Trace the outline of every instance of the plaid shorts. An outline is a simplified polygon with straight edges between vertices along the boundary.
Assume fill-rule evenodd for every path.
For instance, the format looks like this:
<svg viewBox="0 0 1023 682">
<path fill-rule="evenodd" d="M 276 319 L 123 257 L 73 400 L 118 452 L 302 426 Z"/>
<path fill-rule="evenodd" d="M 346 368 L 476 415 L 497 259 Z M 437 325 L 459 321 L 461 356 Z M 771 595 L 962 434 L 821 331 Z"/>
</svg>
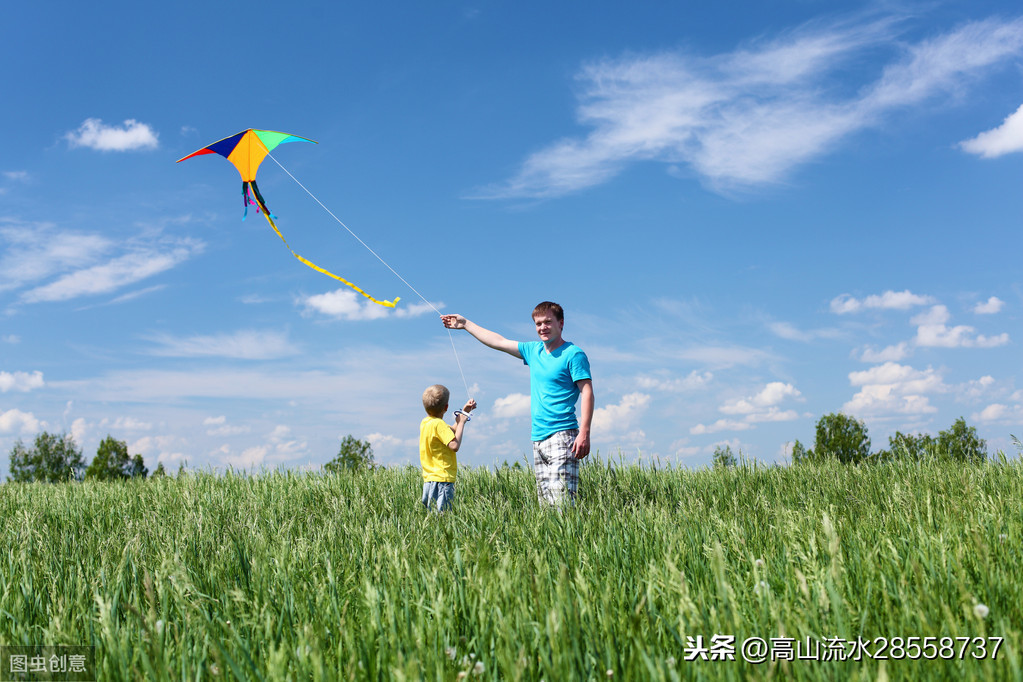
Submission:
<svg viewBox="0 0 1023 682">
<path fill-rule="evenodd" d="M 559 506 L 567 500 L 570 504 L 574 503 L 578 487 L 579 461 L 572 452 L 571 448 L 578 433 L 577 428 L 555 433 L 544 440 L 533 442 L 534 469 L 537 483 L 538 499 L 541 505 Z"/>
</svg>

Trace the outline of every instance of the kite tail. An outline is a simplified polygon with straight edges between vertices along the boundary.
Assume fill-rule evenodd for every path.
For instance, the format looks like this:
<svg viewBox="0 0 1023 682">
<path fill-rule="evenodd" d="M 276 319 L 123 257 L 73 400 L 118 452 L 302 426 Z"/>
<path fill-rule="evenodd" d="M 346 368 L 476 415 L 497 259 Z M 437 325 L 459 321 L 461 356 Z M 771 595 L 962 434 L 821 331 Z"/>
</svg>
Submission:
<svg viewBox="0 0 1023 682">
<path fill-rule="evenodd" d="M 268 210 L 256 184 L 253 180 L 250 184 L 258 206 L 262 211 L 264 216 L 274 231 L 295 258 L 307 266 L 338 281 L 351 288 L 373 302 L 382 306 L 394 308 L 401 297 L 397 297 L 392 301 L 380 300 L 375 298 L 353 283 L 313 263 L 295 252 L 288 243 L 274 221 L 277 217 Z"/>
<path fill-rule="evenodd" d="M 254 181 L 244 181 L 242 187 L 242 191 L 244 207 L 243 221 L 247 218 L 248 206 L 256 206 L 257 213 L 261 211 L 269 213 L 255 184 Z"/>
<path fill-rule="evenodd" d="M 265 202 L 254 179 L 248 183 L 256 200 L 257 205 L 259 206 L 266 215 L 274 219 L 278 219 L 276 215 L 272 214 L 266 206 Z"/>
</svg>

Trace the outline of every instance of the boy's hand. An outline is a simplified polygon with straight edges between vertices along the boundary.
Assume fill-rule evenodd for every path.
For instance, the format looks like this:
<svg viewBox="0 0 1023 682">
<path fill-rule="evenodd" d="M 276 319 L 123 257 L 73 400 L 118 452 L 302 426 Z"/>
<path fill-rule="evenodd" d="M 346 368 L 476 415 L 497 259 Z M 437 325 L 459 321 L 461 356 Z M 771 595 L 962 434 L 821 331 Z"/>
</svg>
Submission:
<svg viewBox="0 0 1023 682">
<path fill-rule="evenodd" d="M 466 327 L 467 319 L 461 315 L 453 314 L 441 315 L 441 319 L 445 327 L 449 329 L 463 329 Z"/>
<path fill-rule="evenodd" d="M 475 409 L 478 405 L 474 399 L 469 399 L 465 404 L 463 408 L 462 407 L 463 412 L 468 413 Z"/>
</svg>

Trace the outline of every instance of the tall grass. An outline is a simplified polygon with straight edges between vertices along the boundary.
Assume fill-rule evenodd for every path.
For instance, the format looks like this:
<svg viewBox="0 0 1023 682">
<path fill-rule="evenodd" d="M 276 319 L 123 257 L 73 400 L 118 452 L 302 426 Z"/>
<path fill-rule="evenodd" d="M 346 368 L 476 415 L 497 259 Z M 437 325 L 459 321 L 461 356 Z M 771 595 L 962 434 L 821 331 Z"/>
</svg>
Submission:
<svg viewBox="0 0 1023 682">
<path fill-rule="evenodd" d="M 413 468 L 325 476 L 279 472 L 253 476 L 200 474 L 122 483 L 14 484 L 0 486 L 0 645 L 95 645 L 99 679 L 203 680 L 360 679 L 568 679 L 1022 679 L 1020 649 L 1023 618 L 1023 466 L 1018 461 L 982 467 L 940 463 L 847 467 L 832 463 L 794 468 L 741 467 L 722 470 L 655 470 L 597 462 L 582 467 L 580 504 L 560 512 L 538 508 L 530 470 L 460 470 L 454 512 L 426 513 L 418 502 L 421 480 Z M 754 665 L 743 661 L 739 647 L 746 638 L 842 639 L 910 637 L 1004 637 L 996 659 L 955 656 L 953 660 L 778 661 Z M 695 637 L 735 636 L 735 660 L 684 660 Z"/>
</svg>

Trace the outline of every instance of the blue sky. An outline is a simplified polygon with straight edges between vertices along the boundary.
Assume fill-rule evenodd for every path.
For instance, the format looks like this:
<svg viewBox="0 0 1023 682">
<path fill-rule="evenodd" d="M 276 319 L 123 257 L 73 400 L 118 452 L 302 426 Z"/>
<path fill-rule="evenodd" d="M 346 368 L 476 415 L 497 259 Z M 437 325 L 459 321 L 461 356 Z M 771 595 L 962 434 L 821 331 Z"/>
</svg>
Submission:
<svg viewBox="0 0 1023 682">
<path fill-rule="evenodd" d="M 858 3 L 773 0 L 747 3 L 579 2 L 292 3 L 285 11 L 270 3 L 104 3 L 18 3 L 5 8 L 0 37 L 3 141 L 0 163 L 0 475 L 14 443 L 44 430 L 71 432 L 90 459 L 102 437 L 113 434 L 153 467 L 317 468 L 333 457 L 346 433 L 370 441 L 382 464 L 416 463 L 422 390 L 435 382 L 450 386 L 454 404 L 470 393 L 481 403 L 458 459 L 473 466 L 520 460 L 528 450 L 528 373 L 517 361 L 443 329 L 434 309 L 457 312 L 514 340 L 534 339 L 529 313 L 539 300 L 558 300 L 566 309 L 565 337 L 590 355 L 597 403 L 592 444 L 602 455 L 701 467 L 720 443 L 766 462 L 785 462 L 794 438 L 812 444 L 817 418 L 840 410 L 865 421 L 877 450 L 895 430 L 936 433 L 963 415 L 996 450 L 1014 453 L 1009 434 L 1023 435 L 1020 233 L 1023 213 L 1023 15 L 1017 2 Z M 174 161 L 209 143 L 249 127 L 289 132 L 319 143 L 282 145 L 261 167 L 258 184 L 293 249 L 381 298 L 402 297 L 395 310 L 380 308 L 295 261 L 259 215 L 243 221 L 238 172 L 219 156 Z M 316 199 L 373 249 L 415 292 L 349 235 Z"/>
</svg>

